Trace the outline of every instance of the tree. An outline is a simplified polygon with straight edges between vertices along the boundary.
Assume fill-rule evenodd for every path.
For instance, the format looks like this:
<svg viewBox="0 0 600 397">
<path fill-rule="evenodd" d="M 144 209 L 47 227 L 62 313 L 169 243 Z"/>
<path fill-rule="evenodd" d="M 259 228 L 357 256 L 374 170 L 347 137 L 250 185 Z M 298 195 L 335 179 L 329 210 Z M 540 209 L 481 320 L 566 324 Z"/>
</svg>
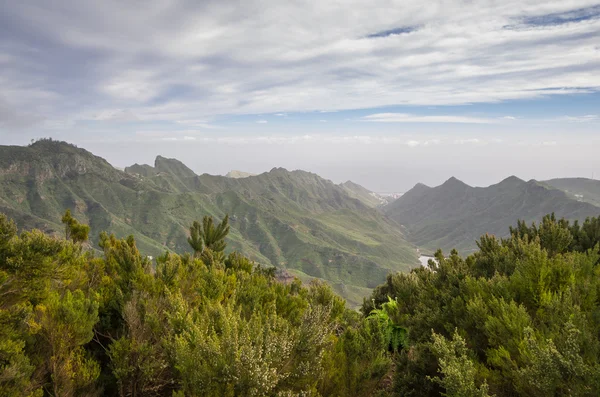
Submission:
<svg viewBox="0 0 600 397">
<path fill-rule="evenodd" d="M 444 377 L 435 377 L 430 379 L 440 384 L 446 391 L 443 395 L 449 397 L 488 397 L 488 385 L 484 382 L 479 388 L 475 384 L 476 368 L 469 356 L 469 350 L 466 345 L 465 341 L 455 330 L 452 340 L 448 340 L 441 335 L 433 333 L 433 338 L 432 349 L 438 358 L 439 364 L 439 371 Z"/>
<path fill-rule="evenodd" d="M 88 355 L 82 347 L 92 339 L 94 325 L 98 320 L 98 302 L 94 299 L 87 298 L 80 289 L 72 293 L 68 290 L 62 297 L 56 292 L 52 292 L 46 302 L 36 307 L 36 321 L 30 325 L 37 328 L 47 348 L 45 353 L 52 381 L 52 387 L 55 396 L 70 396 L 81 395 L 81 390 L 88 390 L 94 387 L 94 383 L 100 374 L 100 369 L 98 363 Z"/>
<path fill-rule="evenodd" d="M 62 223 L 65 224 L 65 237 L 67 240 L 70 239 L 75 243 L 79 243 L 87 241 L 90 229 L 88 225 L 80 224 L 71 214 L 70 210 L 68 208 L 62 218 Z"/>
<path fill-rule="evenodd" d="M 225 239 L 229 232 L 230 228 L 228 224 L 229 215 L 226 215 L 220 224 L 215 226 L 213 218 L 209 216 L 204 216 L 202 224 L 195 220 L 190 228 L 190 237 L 188 237 L 188 242 L 194 251 L 194 257 L 198 257 L 208 249 L 222 258 L 222 254 L 226 247 Z"/>
</svg>

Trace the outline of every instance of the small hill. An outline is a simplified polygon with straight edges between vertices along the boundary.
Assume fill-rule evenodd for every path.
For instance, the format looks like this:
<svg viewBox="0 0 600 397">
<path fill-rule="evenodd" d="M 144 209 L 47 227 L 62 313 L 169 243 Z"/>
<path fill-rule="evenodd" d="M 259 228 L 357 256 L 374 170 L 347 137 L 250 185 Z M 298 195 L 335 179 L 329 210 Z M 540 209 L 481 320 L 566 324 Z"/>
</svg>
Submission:
<svg viewBox="0 0 600 397">
<path fill-rule="evenodd" d="M 233 171 L 230 171 L 225 175 L 226 177 L 235 179 L 244 178 L 251 176 L 255 176 L 257 174 L 254 174 L 246 172 L 235 170 L 231 170 Z"/>
<path fill-rule="evenodd" d="M 579 201 L 582 201 L 590 203 L 600 207 L 600 180 L 583 178 L 561 178 L 559 179 L 553 179 L 543 182 L 546 184 L 558 189 L 565 191 L 567 195 Z"/>
<path fill-rule="evenodd" d="M 91 244 L 96 245 L 100 231 L 109 230 L 122 237 L 133 234 L 143 254 L 155 256 L 167 250 L 183 253 L 190 250 L 187 243 L 188 228 L 194 220 L 210 215 L 219 220 L 229 213 L 231 227 L 228 250 L 237 250 L 266 266 L 275 266 L 303 279 L 319 278 L 327 281 L 353 305 L 358 305 L 373 287 L 384 281 L 389 272 L 406 270 L 418 264 L 414 247 L 405 240 L 402 230 L 379 211 L 366 205 L 343 188 L 313 173 L 275 168 L 263 174 L 237 179 L 205 174 L 197 175 L 178 160 L 157 156 L 154 166 L 136 164 L 120 172 L 102 158 L 63 142 L 41 141 L 27 147 L 0 146 L 0 211 L 15 219 L 20 228 L 40 228 L 51 233 L 62 233 L 61 216 L 68 207 L 78 219 L 91 225 Z"/>
<path fill-rule="evenodd" d="M 577 219 L 582 220 L 589 216 L 596 216 L 600 214 L 600 208 L 573 199 L 564 192 L 533 180 L 526 182 L 516 177 L 512 176 L 497 184 L 483 188 L 470 186 L 455 178 L 451 178 L 441 185 L 432 188 L 419 184 L 394 202 L 384 207 L 384 212 L 392 219 L 404 226 L 408 232 L 408 239 L 417 245 L 431 252 L 441 247 L 446 252 L 455 247 L 465 254 L 476 250 L 475 240 L 480 236 L 487 233 L 506 237 L 509 226 L 513 225 L 516 219 L 523 219 L 529 222 L 540 219 L 546 214 L 555 212 L 557 216 L 573 220 Z"/>
</svg>

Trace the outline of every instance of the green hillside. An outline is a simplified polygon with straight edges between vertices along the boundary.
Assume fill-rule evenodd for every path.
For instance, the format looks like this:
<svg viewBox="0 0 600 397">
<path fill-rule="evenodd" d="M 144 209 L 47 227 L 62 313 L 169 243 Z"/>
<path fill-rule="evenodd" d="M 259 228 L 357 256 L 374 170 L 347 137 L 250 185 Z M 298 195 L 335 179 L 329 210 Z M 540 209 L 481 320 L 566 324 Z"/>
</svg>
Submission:
<svg viewBox="0 0 600 397">
<path fill-rule="evenodd" d="M 390 271 L 406 271 L 418 263 L 413 246 L 406 242 L 400 229 L 381 213 L 349 195 L 345 189 L 312 173 L 276 168 L 260 175 L 237 179 L 205 174 L 197 175 L 178 160 L 157 157 L 154 166 L 135 164 L 121 172 L 101 158 L 69 144 L 53 141 L 39 141 L 27 147 L 0 146 L 0 211 L 15 219 L 20 228 L 40 228 L 51 233 L 62 233 L 60 219 L 65 209 L 69 208 L 77 218 L 90 225 L 92 245 L 96 245 L 100 231 L 110 230 L 120 237 L 133 234 L 141 251 L 148 255 L 157 256 L 166 250 L 188 252 L 187 231 L 192 222 L 207 214 L 219 219 L 229 214 L 232 229 L 229 238 L 229 249 L 239 251 L 261 263 L 287 269 L 304 279 L 317 278 L 326 280 L 352 304 L 358 304 L 369 290 L 383 281 Z"/>
<path fill-rule="evenodd" d="M 583 178 L 561 178 L 557 179 L 552 179 L 543 182 L 555 188 L 565 191 L 567 195 L 577 200 L 587 202 L 600 207 L 600 182 L 599 180 Z"/>
<path fill-rule="evenodd" d="M 554 212 L 557 217 L 564 217 L 571 220 L 583 220 L 587 217 L 600 215 L 600 208 L 584 202 L 580 202 L 571 198 L 564 192 L 533 180 L 526 182 L 513 176 L 494 185 L 484 188 L 470 186 L 452 177 L 440 186 L 432 188 L 419 184 L 401 197 L 384 208 L 384 212 L 392 219 L 407 228 L 409 240 L 427 251 L 432 252 L 441 247 L 446 253 L 454 247 L 465 253 L 473 252 L 476 248 L 475 239 L 487 233 L 499 236 L 507 236 L 508 227 L 518 218 L 530 222 L 541 218 L 546 214 Z"/>
</svg>

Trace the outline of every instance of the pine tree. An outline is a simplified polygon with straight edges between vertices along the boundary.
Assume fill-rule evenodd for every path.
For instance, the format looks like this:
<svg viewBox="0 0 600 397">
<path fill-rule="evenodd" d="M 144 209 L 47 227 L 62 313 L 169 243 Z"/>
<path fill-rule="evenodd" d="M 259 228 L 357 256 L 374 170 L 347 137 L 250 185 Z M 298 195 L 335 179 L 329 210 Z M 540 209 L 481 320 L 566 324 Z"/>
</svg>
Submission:
<svg viewBox="0 0 600 397">
<path fill-rule="evenodd" d="M 222 221 L 222 222 L 215 226 L 213 218 L 209 216 L 205 216 L 201 225 L 196 220 L 190 228 L 190 237 L 188 238 L 188 242 L 194 251 L 194 257 L 198 257 L 207 249 L 221 257 L 226 247 L 225 237 L 228 235 L 230 228 L 228 224 L 229 215 L 226 215 Z"/>
</svg>

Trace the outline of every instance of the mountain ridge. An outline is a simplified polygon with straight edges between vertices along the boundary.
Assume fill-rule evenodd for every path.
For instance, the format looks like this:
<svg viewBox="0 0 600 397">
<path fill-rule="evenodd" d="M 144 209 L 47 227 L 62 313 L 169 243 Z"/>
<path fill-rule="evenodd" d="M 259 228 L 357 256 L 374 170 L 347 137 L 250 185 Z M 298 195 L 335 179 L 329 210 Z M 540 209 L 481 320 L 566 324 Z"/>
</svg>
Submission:
<svg viewBox="0 0 600 397">
<path fill-rule="evenodd" d="M 97 244 L 98 232 L 111 229 L 121 238 L 133 233 L 140 249 L 148 255 L 159 255 L 166 250 L 188 252 L 187 235 L 190 224 L 208 214 L 219 220 L 229 213 L 231 229 L 228 248 L 238 250 L 260 263 L 285 269 L 305 280 L 319 278 L 327 281 L 354 305 L 359 304 L 372 288 L 384 280 L 389 272 L 406 270 L 418 264 L 415 248 L 406 241 L 400 228 L 378 211 L 349 195 L 345 189 L 313 173 L 275 168 L 268 172 L 246 178 L 236 179 L 206 174 L 198 175 L 178 160 L 157 157 L 156 167 L 135 164 L 120 172 L 103 159 L 72 145 L 53 141 L 38 143 L 25 147 L 0 147 L 0 210 L 16 220 L 20 228 L 38 227 L 53 234 L 62 233 L 61 217 L 67 207 L 81 221 L 91 226 L 91 244 Z"/>
<path fill-rule="evenodd" d="M 430 188 L 419 184 L 395 201 L 385 206 L 383 210 L 389 217 L 408 229 L 407 239 L 430 252 L 440 248 L 447 252 L 454 247 L 467 253 L 476 250 L 475 240 L 480 236 L 487 233 L 506 237 L 509 226 L 513 225 L 516 219 L 522 219 L 528 222 L 540 219 L 546 214 L 555 212 L 558 217 L 582 220 L 589 216 L 597 216 L 600 212 L 600 208 L 588 203 L 579 202 L 568 197 L 566 193 L 535 180 L 524 181 L 512 175 L 496 184 L 485 187 L 472 187 L 454 177 L 450 178 L 441 185 Z"/>
</svg>

